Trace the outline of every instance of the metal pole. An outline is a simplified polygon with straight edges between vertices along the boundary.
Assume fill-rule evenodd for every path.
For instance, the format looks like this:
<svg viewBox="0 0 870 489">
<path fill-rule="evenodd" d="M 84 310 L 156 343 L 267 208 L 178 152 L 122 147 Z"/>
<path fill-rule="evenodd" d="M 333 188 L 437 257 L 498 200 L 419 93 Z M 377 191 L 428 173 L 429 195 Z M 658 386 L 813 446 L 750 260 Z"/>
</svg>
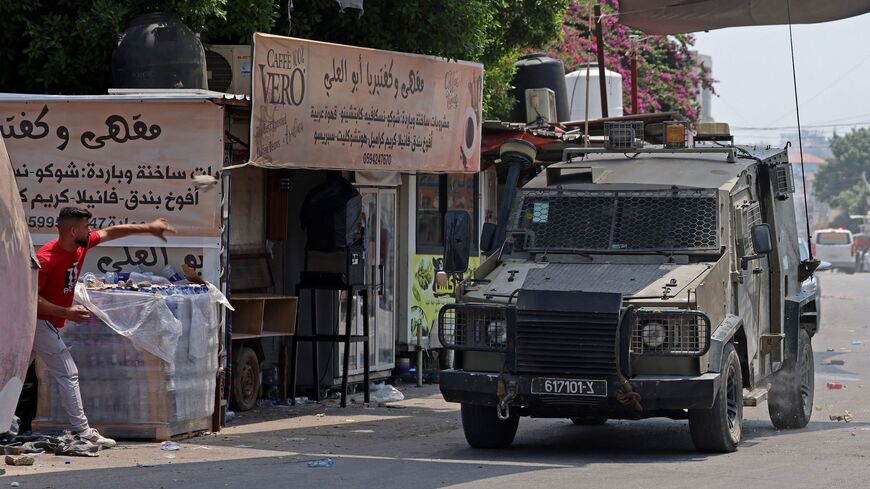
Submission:
<svg viewBox="0 0 870 489">
<path fill-rule="evenodd" d="M 630 37 L 631 74 L 632 84 L 631 88 L 632 96 L 632 114 L 638 114 L 638 95 L 637 91 L 638 87 L 637 54 L 638 37 L 634 35 Z"/>
<path fill-rule="evenodd" d="M 589 108 L 590 104 L 589 95 L 590 88 L 589 84 L 591 65 L 587 62 L 585 66 L 585 94 L 584 105 L 585 109 L 584 116 L 584 146 L 588 148 L 590 139 L 589 136 Z M 588 20 L 588 29 L 590 33 L 594 30 L 594 14 L 590 13 Z"/>
<path fill-rule="evenodd" d="M 222 398 L 218 406 L 219 410 L 215 415 L 219 418 L 219 428 L 227 424 L 226 412 L 229 408 L 231 394 L 233 368 L 232 359 L 232 317 L 225 307 L 220 307 L 220 318 L 223 346 L 222 353 L 219 352 L 219 366 L 223 367 L 223 372 L 219 374 L 221 383 L 217 390 L 221 392 Z M 230 218 L 231 208 L 231 174 L 223 169 L 218 176 L 221 190 L 221 217 L 220 284 L 221 291 L 227 298 L 232 297 L 229 285 L 231 271 L 229 258 L 230 252 L 230 232 L 231 222 Z M 232 146 L 230 146 L 230 154 L 225 156 L 224 166 L 232 166 Z M 232 117 L 227 115 L 228 125 L 232 125 Z"/>
<path fill-rule="evenodd" d="M 423 331 L 422 333 L 423 325 L 419 323 L 417 334 L 417 344 L 416 348 L 417 352 L 417 387 L 423 387 L 423 373 L 422 375 L 423 367 Z"/>
<path fill-rule="evenodd" d="M 601 108 L 602 118 L 608 118 L 608 107 L 606 90 L 605 69 L 605 62 L 603 36 L 603 19 L 601 15 L 601 8 L 598 4 L 594 6 L 595 26 L 595 30 L 597 49 L 598 68 L 600 92 Z"/>
</svg>

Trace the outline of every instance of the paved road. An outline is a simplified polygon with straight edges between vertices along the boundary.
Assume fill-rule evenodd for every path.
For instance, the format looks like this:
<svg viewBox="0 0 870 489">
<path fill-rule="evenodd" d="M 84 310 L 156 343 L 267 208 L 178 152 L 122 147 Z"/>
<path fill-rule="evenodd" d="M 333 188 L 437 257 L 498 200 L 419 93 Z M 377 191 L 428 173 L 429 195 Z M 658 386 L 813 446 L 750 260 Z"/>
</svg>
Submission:
<svg viewBox="0 0 870 489">
<path fill-rule="evenodd" d="M 824 295 L 823 328 L 812 344 L 816 353 L 816 409 L 809 427 L 794 431 L 776 431 L 769 422 L 766 405 L 746 409 L 745 442 L 735 454 L 710 456 L 694 452 L 685 421 L 612 422 L 600 427 L 576 427 L 566 420 L 522 420 L 517 438 L 511 449 L 496 452 L 469 449 L 462 435 L 457 407 L 443 402 L 434 387 L 406 389 L 409 398 L 396 409 L 354 407 L 346 409 L 310 405 L 296 408 L 269 408 L 245 414 L 221 434 L 189 441 L 179 452 L 167 453 L 154 444 L 135 444 L 106 452 L 98 459 L 73 459 L 68 466 L 61 457 L 43 456 L 33 468 L 6 467 L 10 473 L 0 478 L 0 489 L 15 480 L 24 488 L 140 488 L 153 487 L 176 488 L 251 487 L 261 488 L 366 487 L 398 487 L 419 489 L 441 487 L 535 488 L 540 487 L 803 487 L 870 487 L 870 362 L 867 355 L 870 348 L 870 274 L 847 275 L 826 273 L 821 279 Z M 829 421 L 829 415 L 851 410 L 856 418 L 849 424 Z M 306 462 L 330 456 L 336 464 L 330 468 L 307 468 Z M 845 383 L 844 390 L 826 390 L 828 379 Z M 846 361 L 844 366 L 826 365 L 832 358 Z"/>
</svg>

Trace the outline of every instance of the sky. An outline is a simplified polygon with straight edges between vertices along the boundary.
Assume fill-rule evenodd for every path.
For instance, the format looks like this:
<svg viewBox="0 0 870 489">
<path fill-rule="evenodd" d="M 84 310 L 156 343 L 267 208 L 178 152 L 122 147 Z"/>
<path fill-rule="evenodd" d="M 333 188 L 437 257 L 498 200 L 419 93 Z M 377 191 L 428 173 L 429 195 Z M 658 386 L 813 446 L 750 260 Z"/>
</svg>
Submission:
<svg viewBox="0 0 870 489">
<path fill-rule="evenodd" d="M 696 49 L 700 53 L 712 56 L 717 97 L 712 98 L 712 115 L 717 122 L 728 122 L 738 144 L 766 143 L 779 145 L 782 141 L 781 133 L 796 133 L 796 118 L 790 54 L 788 26 L 766 26 L 732 28 L 696 33 Z M 805 135 L 808 131 L 823 131 L 827 137 L 835 130 L 842 135 L 857 123 L 870 127 L 870 13 L 860 16 L 833 22 L 793 26 L 795 57 L 801 120 Z"/>
</svg>

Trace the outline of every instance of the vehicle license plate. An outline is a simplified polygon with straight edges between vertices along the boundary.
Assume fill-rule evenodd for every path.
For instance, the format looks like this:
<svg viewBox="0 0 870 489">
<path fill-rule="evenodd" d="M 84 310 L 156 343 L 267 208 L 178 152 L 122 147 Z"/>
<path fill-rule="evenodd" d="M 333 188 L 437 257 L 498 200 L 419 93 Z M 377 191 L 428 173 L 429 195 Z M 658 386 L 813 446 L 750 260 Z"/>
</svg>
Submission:
<svg viewBox="0 0 870 489">
<path fill-rule="evenodd" d="M 574 396 L 588 396 L 605 397 L 607 394 L 607 382 L 602 380 L 562 379 L 552 378 L 532 378 L 531 391 L 534 394 L 565 395 Z"/>
</svg>

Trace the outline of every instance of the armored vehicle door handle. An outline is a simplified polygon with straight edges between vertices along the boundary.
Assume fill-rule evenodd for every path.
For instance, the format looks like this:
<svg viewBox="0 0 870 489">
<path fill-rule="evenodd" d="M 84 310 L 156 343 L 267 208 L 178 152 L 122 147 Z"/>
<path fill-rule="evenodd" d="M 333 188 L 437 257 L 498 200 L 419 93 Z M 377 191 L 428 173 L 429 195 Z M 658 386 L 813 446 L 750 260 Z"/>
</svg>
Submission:
<svg viewBox="0 0 870 489">
<path fill-rule="evenodd" d="M 508 271 L 509 276 L 507 280 L 508 282 L 512 282 L 515 281 L 515 276 L 520 272 L 517 270 L 512 270 Z"/>
</svg>

